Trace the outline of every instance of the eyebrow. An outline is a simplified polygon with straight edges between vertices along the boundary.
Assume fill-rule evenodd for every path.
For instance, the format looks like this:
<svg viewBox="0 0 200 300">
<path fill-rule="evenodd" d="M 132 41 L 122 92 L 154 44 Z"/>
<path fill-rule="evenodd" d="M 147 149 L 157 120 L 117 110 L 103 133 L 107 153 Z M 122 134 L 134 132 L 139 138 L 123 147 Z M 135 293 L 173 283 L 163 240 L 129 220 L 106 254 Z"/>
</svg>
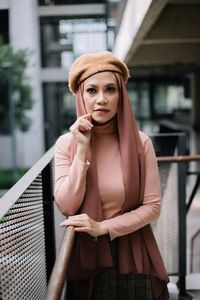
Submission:
<svg viewBox="0 0 200 300">
<path fill-rule="evenodd" d="M 114 86 L 117 86 L 117 84 L 113 82 L 111 82 L 104 85 L 107 86 L 112 86 L 110 85 Z M 95 84 L 89 83 L 85 86 L 87 87 L 91 86 L 89 87 L 95 87 L 99 84 Z"/>
</svg>

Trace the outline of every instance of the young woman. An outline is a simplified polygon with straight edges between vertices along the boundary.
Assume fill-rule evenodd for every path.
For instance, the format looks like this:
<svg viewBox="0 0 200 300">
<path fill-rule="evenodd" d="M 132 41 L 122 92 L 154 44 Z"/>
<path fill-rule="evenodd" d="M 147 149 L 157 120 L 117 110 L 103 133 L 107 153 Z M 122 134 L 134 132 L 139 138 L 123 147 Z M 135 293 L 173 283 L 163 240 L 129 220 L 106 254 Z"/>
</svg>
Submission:
<svg viewBox="0 0 200 300">
<path fill-rule="evenodd" d="M 70 132 L 61 136 L 57 141 L 55 151 L 55 200 L 60 210 L 67 218 L 60 226 L 74 225 L 76 236 L 67 275 L 67 299 L 83 299 L 136 300 L 169 299 L 167 287 L 168 277 L 151 228 L 150 223 L 159 217 L 160 209 L 160 184 L 156 158 L 151 141 L 144 133 L 139 132 L 131 109 L 126 88 L 126 83 L 129 76 L 127 66 L 110 52 L 99 52 L 101 53 L 81 55 L 73 64 L 69 73 L 69 88 L 76 96 L 77 120 L 70 128 Z"/>
</svg>

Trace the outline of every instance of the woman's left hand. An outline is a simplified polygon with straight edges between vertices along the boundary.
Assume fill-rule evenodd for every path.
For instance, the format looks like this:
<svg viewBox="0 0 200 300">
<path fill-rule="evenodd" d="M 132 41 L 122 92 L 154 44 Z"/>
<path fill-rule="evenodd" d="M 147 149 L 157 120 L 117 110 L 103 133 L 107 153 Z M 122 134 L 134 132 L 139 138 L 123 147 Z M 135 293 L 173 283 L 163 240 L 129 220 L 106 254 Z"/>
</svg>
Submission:
<svg viewBox="0 0 200 300">
<path fill-rule="evenodd" d="M 108 230 L 103 222 L 97 222 L 95 221 L 86 214 L 79 214 L 81 215 L 77 215 L 71 216 L 67 219 L 58 225 L 63 226 L 74 226 L 75 231 L 80 232 L 85 232 L 94 237 L 95 237 L 109 233 L 108 232 Z"/>
</svg>

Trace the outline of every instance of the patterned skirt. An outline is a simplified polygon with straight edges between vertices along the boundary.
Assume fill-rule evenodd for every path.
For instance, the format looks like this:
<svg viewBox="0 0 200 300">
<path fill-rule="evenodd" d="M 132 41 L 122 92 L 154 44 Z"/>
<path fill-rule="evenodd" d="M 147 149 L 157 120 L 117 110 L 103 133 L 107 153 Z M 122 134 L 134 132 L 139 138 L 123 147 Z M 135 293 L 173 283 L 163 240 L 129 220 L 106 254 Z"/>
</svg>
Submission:
<svg viewBox="0 0 200 300">
<path fill-rule="evenodd" d="M 114 266 L 111 268 L 105 268 L 97 275 L 92 279 L 83 283 L 87 285 L 87 296 L 80 296 L 74 287 L 74 282 L 67 282 L 66 300 L 153 300 L 151 284 L 150 277 L 143 274 L 128 273 L 130 274 L 120 274 L 118 264 L 118 252 L 117 239 L 111 242 L 111 251 L 113 259 Z"/>
</svg>

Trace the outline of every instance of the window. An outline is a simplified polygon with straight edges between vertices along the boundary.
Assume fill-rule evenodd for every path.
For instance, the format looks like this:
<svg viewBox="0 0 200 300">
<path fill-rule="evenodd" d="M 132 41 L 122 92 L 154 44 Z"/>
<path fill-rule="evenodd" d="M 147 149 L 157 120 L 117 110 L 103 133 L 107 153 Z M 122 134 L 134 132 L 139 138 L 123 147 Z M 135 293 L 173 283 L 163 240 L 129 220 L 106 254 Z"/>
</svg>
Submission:
<svg viewBox="0 0 200 300">
<path fill-rule="evenodd" d="M 137 119 L 140 120 L 148 119 L 150 118 L 149 99 L 149 87 L 148 82 L 143 81 L 139 82 L 130 82 L 132 81 L 128 82 L 127 87 L 130 100 L 134 113 Z"/>
<path fill-rule="evenodd" d="M 9 43 L 9 25 L 8 14 L 8 10 L 0 10 L 0 18 L 1 22 L 0 31 L 0 36 L 4 43 L 7 44 Z"/>
<path fill-rule="evenodd" d="M 170 84 L 158 84 L 155 89 L 155 113 L 158 115 L 162 115 L 166 114 L 171 115 L 175 114 L 177 112 L 184 112 L 188 113 L 190 112 L 192 103 L 190 98 L 186 98 L 185 95 L 184 90 L 184 86 L 182 85 Z"/>
<path fill-rule="evenodd" d="M 53 82 L 49 83 L 43 83 L 44 103 L 44 107 L 45 129 L 45 141 L 47 149 L 54 144 L 59 135 L 68 130 L 69 128 L 76 119 L 75 102 L 74 96 L 69 92 L 66 83 L 58 82 Z"/>
<path fill-rule="evenodd" d="M 107 37 L 106 24 L 104 19 L 74 19 L 52 18 L 41 18 L 41 37 L 42 67 L 46 68 L 51 67 L 62 67 L 68 69 L 75 58 L 84 53 L 88 53 L 100 51 L 103 51 L 107 49 Z"/>
<path fill-rule="evenodd" d="M 8 94 L 8 85 L 4 84 L 1 84 L 0 93 L 0 134 L 9 134 L 9 111 Z"/>
</svg>

